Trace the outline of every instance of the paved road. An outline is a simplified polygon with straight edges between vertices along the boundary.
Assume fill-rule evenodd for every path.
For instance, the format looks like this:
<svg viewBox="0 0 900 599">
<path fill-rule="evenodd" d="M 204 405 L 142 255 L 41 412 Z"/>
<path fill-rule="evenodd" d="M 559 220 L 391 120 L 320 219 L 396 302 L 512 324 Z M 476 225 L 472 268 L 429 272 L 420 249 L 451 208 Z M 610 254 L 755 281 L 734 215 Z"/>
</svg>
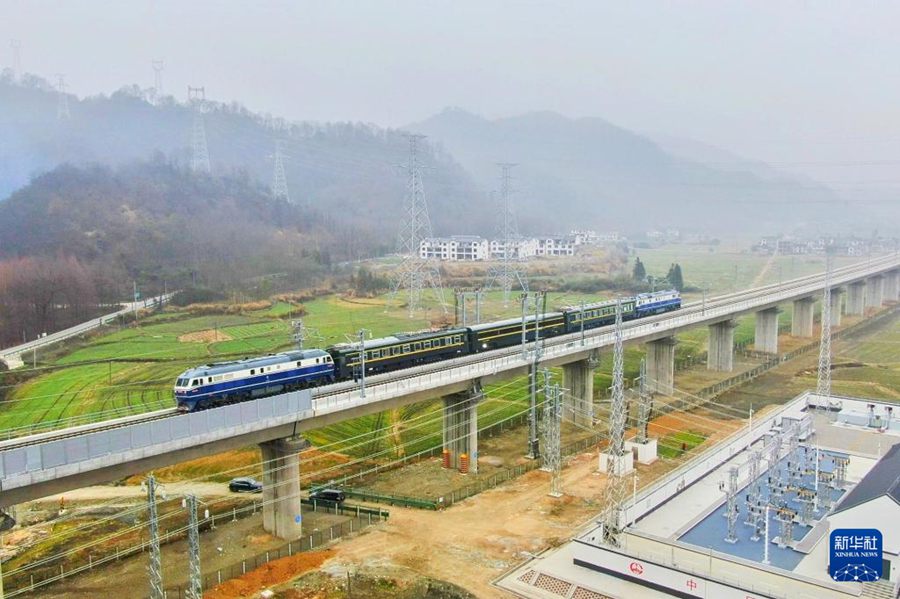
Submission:
<svg viewBox="0 0 900 599">
<path fill-rule="evenodd" d="M 73 337 L 81 335 L 103 325 L 116 320 L 120 316 L 142 308 L 154 306 L 159 303 L 168 301 L 175 293 L 170 293 L 135 302 L 124 303 L 119 311 L 113 312 L 74 326 L 10 348 L 0 349 L 0 362 L 4 362 L 11 370 L 24 366 L 22 355 L 39 348 L 48 346 Z"/>
</svg>

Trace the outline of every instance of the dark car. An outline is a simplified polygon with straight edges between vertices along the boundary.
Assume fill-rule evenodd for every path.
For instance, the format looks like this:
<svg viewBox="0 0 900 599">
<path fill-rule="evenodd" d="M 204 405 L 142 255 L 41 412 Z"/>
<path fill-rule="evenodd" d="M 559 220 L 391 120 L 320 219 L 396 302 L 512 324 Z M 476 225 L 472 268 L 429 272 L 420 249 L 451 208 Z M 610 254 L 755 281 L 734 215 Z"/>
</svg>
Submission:
<svg viewBox="0 0 900 599">
<path fill-rule="evenodd" d="M 231 480 L 229 484 L 229 490 L 232 492 L 245 492 L 258 493 L 262 492 L 263 487 L 262 483 L 252 478 L 246 477 L 236 478 Z"/>
<path fill-rule="evenodd" d="M 328 501 L 328 502 L 341 503 L 345 501 L 346 495 L 343 491 L 336 489 L 320 489 L 311 493 L 309 497 L 311 500 Z"/>
</svg>

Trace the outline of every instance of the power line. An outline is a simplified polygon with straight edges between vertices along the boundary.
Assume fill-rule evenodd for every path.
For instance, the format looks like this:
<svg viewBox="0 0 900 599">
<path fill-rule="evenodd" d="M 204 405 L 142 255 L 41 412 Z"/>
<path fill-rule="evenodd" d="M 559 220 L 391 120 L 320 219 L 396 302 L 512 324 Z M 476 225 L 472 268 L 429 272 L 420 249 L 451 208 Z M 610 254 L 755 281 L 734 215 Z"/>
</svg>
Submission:
<svg viewBox="0 0 900 599">
<path fill-rule="evenodd" d="M 188 99 L 193 108 L 193 115 L 191 137 L 191 153 L 190 166 L 192 171 L 196 173 L 200 172 L 208 174 L 211 172 L 204 118 L 204 113 L 206 109 L 205 87 L 194 87 L 188 86 Z"/>
<path fill-rule="evenodd" d="M 518 263 L 524 256 L 524 249 L 519 233 L 511 198 L 512 191 L 511 182 L 511 169 L 517 165 L 513 163 L 499 163 L 501 174 L 500 202 L 499 209 L 500 215 L 498 237 L 501 263 L 497 266 L 493 266 L 489 272 L 489 277 L 485 288 L 489 290 L 494 284 L 498 285 L 503 292 L 504 305 L 508 305 L 510 294 L 513 286 L 516 281 L 524 292 L 528 293 L 528 284 L 524 270 L 518 267 Z"/>
<path fill-rule="evenodd" d="M 422 240 L 433 236 L 432 228 L 425 197 L 421 171 L 422 167 L 418 157 L 419 143 L 426 136 L 408 133 L 409 153 L 408 163 L 405 167 L 407 179 L 407 191 L 405 213 L 398 238 L 398 252 L 402 257 L 402 261 L 394 271 L 391 294 L 393 300 L 401 289 L 406 293 L 408 312 L 411 318 L 418 309 L 422 294 L 426 286 L 431 288 L 444 313 L 447 312 L 439 268 L 434 260 L 421 257 L 420 250 Z"/>
</svg>

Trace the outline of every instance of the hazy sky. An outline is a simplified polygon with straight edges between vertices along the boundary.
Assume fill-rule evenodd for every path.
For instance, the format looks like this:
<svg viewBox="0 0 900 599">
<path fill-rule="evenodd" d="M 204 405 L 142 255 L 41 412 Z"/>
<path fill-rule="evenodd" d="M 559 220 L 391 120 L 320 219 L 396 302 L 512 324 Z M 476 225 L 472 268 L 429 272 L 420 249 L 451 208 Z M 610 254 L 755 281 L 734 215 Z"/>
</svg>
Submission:
<svg viewBox="0 0 900 599">
<path fill-rule="evenodd" d="M 183 100 L 187 84 L 206 86 L 207 98 L 238 101 L 252 109 L 296 119 L 365 121 L 395 126 L 422 119 L 450 104 L 492 117 L 549 109 L 571 116 L 599 116 L 634 130 L 688 137 L 813 175 L 826 182 L 847 181 L 865 186 L 900 183 L 900 54 L 900 3 L 889 1 L 639 1 L 430 1 L 208 2 L 202 1 L 0 0 L 0 65 L 12 62 L 7 39 L 21 39 L 22 68 L 46 77 L 65 72 L 71 91 L 81 95 L 112 91 L 128 83 L 153 84 L 152 58 L 165 59 L 164 89 Z"/>
</svg>

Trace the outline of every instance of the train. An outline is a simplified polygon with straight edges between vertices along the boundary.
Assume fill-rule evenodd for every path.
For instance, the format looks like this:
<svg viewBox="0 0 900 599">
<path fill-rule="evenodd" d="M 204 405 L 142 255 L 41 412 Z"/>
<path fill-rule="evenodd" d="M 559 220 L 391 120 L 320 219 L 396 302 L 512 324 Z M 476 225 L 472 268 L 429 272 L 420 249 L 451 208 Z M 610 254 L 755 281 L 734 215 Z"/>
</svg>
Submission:
<svg viewBox="0 0 900 599">
<path fill-rule="evenodd" d="M 524 328 L 526 342 L 533 342 L 536 334 L 543 339 L 614 324 L 617 300 L 610 300 L 590 304 L 565 307 L 558 311 L 528 316 L 520 318 L 414 333 L 401 333 L 360 343 L 340 343 L 324 349 L 303 349 L 232 361 L 207 364 L 187 370 L 177 377 L 174 389 L 177 409 L 182 412 L 192 412 L 280 393 L 342 381 L 358 380 L 364 362 L 366 375 L 377 374 L 513 346 L 521 344 Z M 623 321 L 632 320 L 660 314 L 681 308 L 681 296 L 676 289 L 641 294 L 621 299 Z"/>
</svg>

